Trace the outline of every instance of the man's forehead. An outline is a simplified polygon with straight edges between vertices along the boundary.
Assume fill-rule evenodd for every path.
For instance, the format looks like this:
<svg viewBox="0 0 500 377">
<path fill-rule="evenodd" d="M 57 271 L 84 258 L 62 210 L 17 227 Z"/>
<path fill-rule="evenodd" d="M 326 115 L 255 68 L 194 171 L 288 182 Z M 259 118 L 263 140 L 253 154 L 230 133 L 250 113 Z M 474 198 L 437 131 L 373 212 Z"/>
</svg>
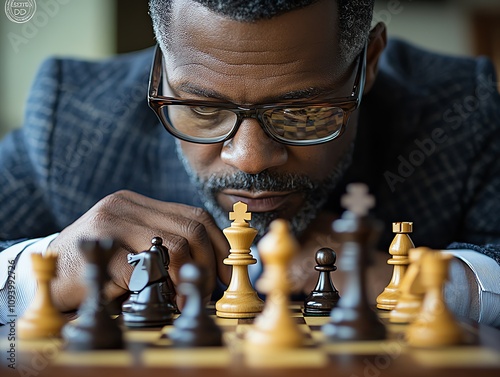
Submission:
<svg viewBox="0 0 500 377">
<path fill-rule="evenodd" d="M 222 86 L 257 87 L 266 90 L 264 80 L 271 89 L 273 85 L 279 85 L 280 94 L 291 91 L 308 89 L 322 84 L 326 85 L 329 78 L 333 84 L 339 81 L 339 73 L 344 69 L 336 65 L 338 55 L 337 10 L 334 2 L 324 0 L 300 9 L 268 19 L 251 22 L 241 22 L 216 13 L 193 1 L 178 1 L 173 2 L 168 51 L 165 55 L 169 79 L 173 86 L 186 84 L 186 79 L 196 87 L 213 86 L 223 93 L 231 93 Z M 257 98 L 245 98 L 241 88 L 237 99 L 251 104 Z M 230 94 L 232 100 L 238 100 Z"/>
</svg>

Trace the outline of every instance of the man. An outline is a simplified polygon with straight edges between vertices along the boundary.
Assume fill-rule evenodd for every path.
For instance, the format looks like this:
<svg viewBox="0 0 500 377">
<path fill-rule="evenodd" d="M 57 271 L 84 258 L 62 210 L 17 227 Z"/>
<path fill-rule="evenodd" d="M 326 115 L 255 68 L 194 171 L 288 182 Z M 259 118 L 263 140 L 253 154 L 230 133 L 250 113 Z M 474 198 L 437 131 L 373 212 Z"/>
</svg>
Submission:
<svg viewBox="0 0 500 377">
<path fill-rule="evenodd" d="M 347 182 L 365 181 L 379 200 L 374 214 L 388 224 L 393 221 L 415 221 L 414 243 L 434 247 L 473 248 L 480 252 L 464 252 L 472 269 L 458 261 L 454 279 L 469 278 L 469 291 L 477 296 L 475 279 L 487 279 L 475 266 L 496 272 L 500 241 L 499 120 L 499 99 L 490 62 L 483 59 L 453 59 L 426 53 L 397 41 L 387 47 L 385 25 L 379 24 L 370 30 L 372 6 L 363 1 L 321 0 L 317 1 L 235 2 L 180 0 L 149 2 L 160 51 L 155 55 L 149 90 L 150 104 L 158 117 L 146 107 L 145 95 L 152 50 L 97 63 L 50 61 L 42 67 L 29 100 L 25 128 L 5 138 L 1 148 L 1 233 L 5 248 L 0 257 L 16 265 L 17 311 L 21 313 L 35 292 L 35 284 L 29 276 L 29 253 L 52 249 L 60 254 L 58 277 L 53 287 L 54 298 L 61 311 L 75 311 L 85 295 L 84 266 L 77 244 L 82 239 L 112 237 L 122 246 L 110 264 L 112 279 L 106 292 L 111 299 L 126 293 L 131 272 L 125 255 L 146 249 L 152 236 L 161 236 L 171 255 L 172 280 L 177 284 L 179 267 L 192 259 L 205 265 L 210 272 L 206 295 L 213 291 L 217 277 L 227 284 L 231 271 L 221 263 L 229 247 L 221 231 L 234 201 L 244 200 L 253 214 L 252 224 L 262 235 L 271 220 L 279 216 L 290 220 L 304 250 L 292 268 L 298 290 L 307 290 L 315 276 L 310 264 L 317 248 L 336 243 L 329 234 L 331 221 L 340 213 L 339 199 Z M 391 275 L 380 252 L 378 271 L 371 279 L 383 288 Z M 473 112 L 457 114 L 453 106 L 473 94 L 477 105 Z M 481 318 L 462 298 L 453 297 L 458 312 Z M 480 308 L 488 323 L 497 323 L 487 308 Z M 389 231 L 383 233 L 381 246 L 386 248 L 392 236 Z"/>
</svg>

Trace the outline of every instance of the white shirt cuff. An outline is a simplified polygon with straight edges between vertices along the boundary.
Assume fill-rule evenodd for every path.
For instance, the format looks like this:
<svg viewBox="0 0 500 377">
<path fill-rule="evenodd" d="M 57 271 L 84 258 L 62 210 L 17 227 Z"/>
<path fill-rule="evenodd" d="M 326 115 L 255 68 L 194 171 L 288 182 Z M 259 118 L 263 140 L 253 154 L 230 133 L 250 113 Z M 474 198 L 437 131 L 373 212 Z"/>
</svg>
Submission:
<svg viewBox="0 0 500 377">
<path fill-rule="evenodd" d="M 33 300 L 37 287 L 37 283 L 32 270 L 31 259 L 30 255 L 33 253 L 44 253 L 49 244 L 58 234 L 57 233 L 44 238 L 28 240 L 14 245 L 0 252 L 0 324 L 5 324 L 10 321 L 15 320 L 24 313 Z"/>
<path fill-rule="evenodd" d="M 450 272 L 450 280 L 445 287 L 445 300 L 452 311 L 459 316 L 471 318 L 479 322 L 496 327 L 500 327 L 500 266 L 491 258 L 474 250 L 445 250 L 445 252 L 452 255 L 456 258 L 451 265 Z"/>
</svg>

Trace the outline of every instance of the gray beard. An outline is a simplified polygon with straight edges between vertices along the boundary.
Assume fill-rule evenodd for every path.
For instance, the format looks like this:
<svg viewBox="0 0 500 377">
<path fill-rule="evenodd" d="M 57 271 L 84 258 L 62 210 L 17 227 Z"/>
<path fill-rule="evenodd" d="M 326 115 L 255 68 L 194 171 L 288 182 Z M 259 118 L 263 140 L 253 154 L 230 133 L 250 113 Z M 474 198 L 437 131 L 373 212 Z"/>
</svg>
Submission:
<svg viewBox="0 0 500 377">
<path fill-rule="evenodd" d="M 233 174 L 213 175 L 207 178 L 200 178 L 192 168 L 183 154 L 178 141 L 176 143 L 178 157 L 183 164 L 190 180 L 198 190 L 200 197 L 206 210 L 211 214 L 219 228 L 223 229 L 230 226 L 230 221 L 227 212 L 222 209 L 217 202 L 216 197 L 220 191 L 227 188 L 251 191 L 296 191 L 304 193 L 304 204 L 290 221 L 292 232 L 298 237 L 308 226 L 326 202 L 328 197 L 339 182 L 352 162 L 354 142 L 346 151 L 326 179 L 320 182 L 315 182 L 305 175 L 289 173 L 273 173 L 266 171 L 256 174 L 249 174 L 239 171 Z M 251 226 L 258 231 L 255 241 L 256 242 L 266 233 L 270 223 L 279 217 L 277 211 L 262 213 L 252 213 Z"/>
</svg>

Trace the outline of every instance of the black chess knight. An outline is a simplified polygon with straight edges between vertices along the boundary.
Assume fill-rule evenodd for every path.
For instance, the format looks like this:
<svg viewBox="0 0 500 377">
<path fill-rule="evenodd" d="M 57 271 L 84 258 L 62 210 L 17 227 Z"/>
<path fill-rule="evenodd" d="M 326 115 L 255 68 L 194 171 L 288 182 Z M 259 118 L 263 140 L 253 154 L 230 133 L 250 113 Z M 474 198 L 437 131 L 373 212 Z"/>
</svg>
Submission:
<svg viewBox="0 0 500 377">
<path fill-rule="evenodd" d="M 162 240 L 159 236 L 152 239 L 152 245 L 150 249 L 140 253 L 128 255 L 128 263 L 134 266 L 129 285 L 131 296 L 123 305 L 123 319 L 126 326 L 133 327 L 148 327 L 163 326 L 167 324 L 171 324 L 173 320 L 173 315 L 177 312 L 177 308 L 173 299 L 174 293 L 168 272 L 168 266 L 170 261 L 167 249 L 162 244 Z"/>
</svg>

